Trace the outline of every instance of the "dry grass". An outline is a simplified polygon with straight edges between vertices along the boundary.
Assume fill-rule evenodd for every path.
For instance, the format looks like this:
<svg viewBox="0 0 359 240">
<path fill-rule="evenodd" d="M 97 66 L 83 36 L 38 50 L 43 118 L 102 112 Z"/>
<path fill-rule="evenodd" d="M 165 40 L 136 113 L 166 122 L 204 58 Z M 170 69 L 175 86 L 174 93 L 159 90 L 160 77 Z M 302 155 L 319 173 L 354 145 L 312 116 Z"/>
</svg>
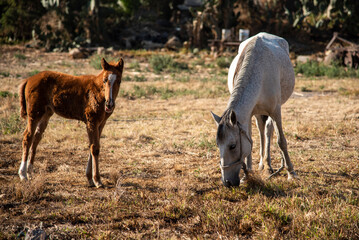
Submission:
<svg viewBox="0 0 359 240">
<path fill-rule="evenodd" d="M 219 180 L 218 151 L 215 145 L 216 128 L 209 111 L 222 114 L 228 98 L 226 91 L 225 72 L 216 66 L 214 59 L 204 53 L 198 56 L 171 54 L 177 62 L 186 62 L 190 68 L 182 73 L 170 72 L 155 75 L 148 62 L 152 52 L 119 52 L 125 58 L 125 65 L 133 67 L 125 69 L 125 77 L 145 76 L 146 82 L 122 82 L 123 95 L 117 101 L 117 108 L 107 123 L 101 140 L 100 167 L 105 189 L 88 188 L 85 173 L 88 152 L 86 131 L 82 123 L 53 116 L 38 149 L 34 179 L 26 183 L 20 182 L 17 173 L 21 156 L 21 133 L 25 123 L 11 125 L 12 129 L 19 125 L 21 130 L 0 134 L 0 239 L 15 239 L 28 229 L 42 225 L 50 239 L 193 239 L 358 239 L 359 205 L 359 143 L 357 135 L 359 123 L 358 79 L 335 80 L 322 78 L 318 79 L 298 78 L 294 96 L 283 106 L 283 120 L 291 158 L 300 179 L 289 183 L 284 173 L 267 182 L 261 172 L 254 171 L 247 183 L 232 189 L 224 188 Z M 0 91 L 16 93 L 18 84 L 33 71 L 49 69 L 74 74 L 95 74 L 99 72 L 90 66 L 89 60 L 71 60 L 64 54 L 35 52 L 21 48 L 17 49 L 6 47 L 1 50 L 0 70 L 9 74 L 2 74 Z M 18 98 L 0 98 L 0 121 L 8 123 L 14 120 L 9 117 L 18 115 Z M 167 91 L 150 91 L 143 95 L 125 95 L 133 92 L 135 85 L 144 90 L 146 86 L 167 89 Z M 254 166 L 258 165 L 259 151 L 258 134 L 256 129 L 253 134 L 254 142 Z M 278 147 L 274 146 L 272 151 L 274 168 L 280 165 Z M 17 59 L 14 54 L 24 54 L 27 59 Z M 348 94 L 342 94 L 340 89 L 349 89 Z M 302 92 L 304 86 L 312 91 Z M 183 95 L 182 89 L 189 91 Z"/>
</svg>

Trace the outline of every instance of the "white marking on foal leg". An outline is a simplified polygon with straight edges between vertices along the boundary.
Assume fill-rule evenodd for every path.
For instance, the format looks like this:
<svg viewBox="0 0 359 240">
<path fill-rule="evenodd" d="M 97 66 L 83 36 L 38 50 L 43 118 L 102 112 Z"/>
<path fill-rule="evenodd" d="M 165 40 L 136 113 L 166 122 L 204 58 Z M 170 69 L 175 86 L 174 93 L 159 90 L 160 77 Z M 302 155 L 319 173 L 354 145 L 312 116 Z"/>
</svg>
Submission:
<svg viewBox="0 0 359 240">
<path fill-rule="evenodd" d="M 32 178 L 33 168 L 33 164 L 30 163 L 30 161 L 28 161 L 27 168 L 27 178 L 30 179 Z"/>
<path fill-rule="evenodd" d="M 21 165 L 20 165 L 18 173 L 21 180 L 27 180 L 27 175 L 26 177 L 27 169 L 27 162 L 25 161 L 21 161 Z"/>
</svg>

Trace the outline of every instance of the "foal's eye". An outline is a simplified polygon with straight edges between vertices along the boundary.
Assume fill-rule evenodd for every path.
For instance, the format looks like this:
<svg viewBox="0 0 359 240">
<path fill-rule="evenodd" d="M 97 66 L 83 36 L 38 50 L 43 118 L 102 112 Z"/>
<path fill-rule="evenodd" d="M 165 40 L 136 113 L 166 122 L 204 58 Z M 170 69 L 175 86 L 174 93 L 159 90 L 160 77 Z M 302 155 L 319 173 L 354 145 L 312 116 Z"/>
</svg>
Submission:
<svg viewBox="0 0 359 240">
<path fill-rule="evenodd" d="M 229 146 L 229 149 L 232 150 L 236 148 L 236 144 L 233 144 Z"/>
<path fill-rule="evenodd" d="M 106 83 L 107 81 L 107 79 L 105 77 L 103 80 L 103 83 Z"/>
</svg>

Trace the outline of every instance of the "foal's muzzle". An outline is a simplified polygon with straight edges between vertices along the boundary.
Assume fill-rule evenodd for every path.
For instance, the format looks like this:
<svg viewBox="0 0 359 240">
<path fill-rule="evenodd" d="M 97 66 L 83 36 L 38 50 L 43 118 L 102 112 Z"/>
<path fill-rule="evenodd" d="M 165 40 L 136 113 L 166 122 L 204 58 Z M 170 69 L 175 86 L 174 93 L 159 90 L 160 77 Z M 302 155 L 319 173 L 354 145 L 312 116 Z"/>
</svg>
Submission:
<svg viewBox="0 0 359 240">
<path fill-rule="evenodd" d="M 105 110 L 107 113 L 111 113 L 114 109 L 114 103 L 112 99 L 108 100 L 110 101 L 105 101 Z"/>
</svg>

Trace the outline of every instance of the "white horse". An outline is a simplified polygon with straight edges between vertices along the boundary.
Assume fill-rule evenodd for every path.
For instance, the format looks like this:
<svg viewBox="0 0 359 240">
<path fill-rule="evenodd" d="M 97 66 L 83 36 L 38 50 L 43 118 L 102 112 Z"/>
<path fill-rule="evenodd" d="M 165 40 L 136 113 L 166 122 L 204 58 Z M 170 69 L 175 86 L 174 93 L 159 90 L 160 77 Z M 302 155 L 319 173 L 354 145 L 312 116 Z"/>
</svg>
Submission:
<svg viewBox="0 0 359 240">
<path fill-rule="evenodd" d="M 245 178 L 247 175 L 247 170 L 252 170 L 252 165 L 251 152 L 252 148 L 251 131 L 251 116 L 255 116 L 258 129 L 260 133 L 260 152 L 261 158 L 259 166 L 260 171 L 264 169 L 263 159 L 267 161 L 267 169 L 269 173 L 273 173 L 270 158 L 270 139 L 274 128 L 278 137 L 277 141 L 282 153 L 282 167 L 275 173 L 270 176 L 276 174 L 285 166 L 287 170 L 289 179 L 297 176 L 289 157 L 287 149 L 287 143 L 282 129 L 281 112 L 281 105 L 285 103 L 291 95 L 293 91 L 295 82 L 294 71 L 289 56 L 289 49 L 287 41 L 277 36 L 266 33 L 260 33 L 242 42 L 239 48 L 238 54 L 234 59 L 231 64 L 228 75 L 228 86 L 231 95 L 226 109 L 221 118 L 213 113 L 211 113 L 218 126 L 216 139 L 220 152 L 220 164 L 223 184 L 228 187 L 233 186 L 238 186 L 240 182 L 239 173 L 242 167 L 245 171 Z"/>
</svg>

